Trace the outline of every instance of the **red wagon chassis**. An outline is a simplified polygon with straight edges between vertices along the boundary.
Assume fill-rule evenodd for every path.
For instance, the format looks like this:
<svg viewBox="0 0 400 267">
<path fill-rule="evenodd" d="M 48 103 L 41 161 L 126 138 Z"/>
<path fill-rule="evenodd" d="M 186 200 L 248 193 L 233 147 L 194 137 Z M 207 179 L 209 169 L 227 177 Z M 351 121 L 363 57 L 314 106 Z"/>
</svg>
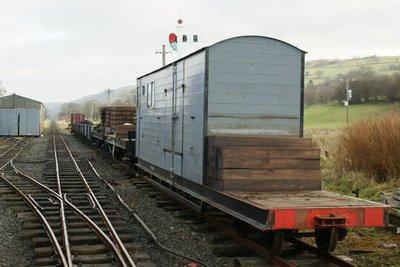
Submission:
<svg viewBox="0 0 400 267">
<path fill-rule="evenodd" d="M 269 230 L 283 230 L 287 229 L 296 230 L 333 227 L 338 228 L 367 227 L 378 227 L 385 226 L 386 222 L 386 211 L 389 207 L 386 205 L 326 191 L 301 191 L 299 192 L 225 192 L 225 194 L 236 199 L 247 203 L 268 212 L 268 220 Z"/>
</svg>

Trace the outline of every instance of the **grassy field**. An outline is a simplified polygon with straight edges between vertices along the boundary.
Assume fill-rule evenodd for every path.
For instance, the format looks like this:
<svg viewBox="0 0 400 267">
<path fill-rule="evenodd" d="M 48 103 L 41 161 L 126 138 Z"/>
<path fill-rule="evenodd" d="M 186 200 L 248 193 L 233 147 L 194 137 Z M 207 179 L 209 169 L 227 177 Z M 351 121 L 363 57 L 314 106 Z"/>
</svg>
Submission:
<svg viewBox="0 0 400 267">
<path fill-rule="evenodd" d="M 322 82 L 326 80 L 330 80 L 335 78 L 339 74 L 344 74 L 361 66 L 367 66 L 372 68 L 379 74 L 390 74 L 400 70 L 400 56 L 386 56 L 384 57 L 377 57 L 373 58 L 369 57 L 363 58 L 357 58 L 342 60 L 315 60 L 306 62 L 305 72 L 306 72 L 305 80 L 306 84 L 309 80 L 313 80 L 317 84 Z M 320 78 L 316 73 L 321 70 L 322 74 Z M 399 68 L 398 70 L 391 69 L 391 66 L 397 68 Z"/>
<path fill-rule="evenodd" d="M 305 129 L 336 129 L 342 127 L 346 125 L 346 108 L 342 105 L 335 105 L 316 105 L 310 106 L 305 108 L 304 123 Z M 366 104 L 350 105 L 349 110 L 349 122 L 351 122 L 365 117 L 370 116 L 389 109 L 393 107 L 400 108 L 400 104 L 375 103 L 373 104 Z"/>
<path fill-rule="evenodd" d="M 344 166 L 337 161 L 338 156 L 345 155 L 344 151 L 340 145 L 343 140 L 338 137 L 344 132 L 339 129 L 346 125 L 346 108 L 342 105 L 318 105 L 305 108 L 305 124 L 306 136 L 312 138 L 314 144 L 321 149 L 321 170 L 322 186 L 324 190 L 333 191 L 347 195 L 354 196 L 375 201 L 381 201 L 381 192 L 390 192 L 400 187 L 400 181 L 399 177 L 391 177 L 391 179 L 384 182 L 379 181 L 365 171 L 359 170 L 350 170 L 343 168 Z M 348 235 L 343 242 L 339 242 L 338 248 L 334 253 L 338 255 L 345 255 L 354 260 L 353 264 L 357 266 L 399 266 L 400 258 L 400 236 L 389 231 L 377 228 L 369 229 L 365 228 L 350 229 Z M 376 104 L 369 104 L 351 105 L 349 108 L 349 120 L 350 122 L 373 116 L 395 107 L 399 110 L 400 104 L 374 103 Z M 382 244 L 391 242 L 397 245 L 397 248 L 386 249 Z M 365 146 L 369 149 L 374 145 L 379 148 L 384 146 L 370 142 L 371 145 Z M 364 157 L 372 160 L 371 155 L 361 153 L 360 157 Z M 360 131 L 360 140 L 366 137 L 365 131 Z M 375 135 L 378 131 L 375 129 L 372 133 Z M 383 158 L 390 159 L 390 156 Z M 397 157 L 392 157 L 392 159 L 397 159 Z M 378 121 L 382 121 L 381 117 Z M 378 129 L 385 129 L 381 127 Z"/>
</svg>

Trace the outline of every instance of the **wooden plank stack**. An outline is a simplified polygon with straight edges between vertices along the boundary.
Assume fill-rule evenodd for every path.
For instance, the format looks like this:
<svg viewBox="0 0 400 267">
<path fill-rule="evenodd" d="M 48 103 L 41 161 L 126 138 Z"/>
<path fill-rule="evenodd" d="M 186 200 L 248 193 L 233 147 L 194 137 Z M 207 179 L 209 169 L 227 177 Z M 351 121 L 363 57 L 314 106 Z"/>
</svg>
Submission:
<svg viewBox="0 0 400 267">
<path fill-rule="evenodd" d="M 115 131 L 116 137 L 123 138 L 128 138 L 128 133 L 129 131 L 133 131 L 135 130 L 135 126 L 131 124 L 127 125 L 116 125 Z"/>
<path fill-rule="evenodd" d="M 132 130 L 132 127 L 123 127 L 125 123 L 134 124 L 134 119 L 136 108 L 134 107 L 101 107 L 100 112 L 101 118 L 105 133 L 115 133 L 118 135 L 122 135 L 127 134 L 127 130 Z M 116 131 L 118 127 L 118 132 Z"/>
<path fill-rule="evenodd" d="M 206 184 L 212 188 L 223 191 L 269 191 L 286 190 L 290 191 L 311 190 L 321 190 L 320 165 L 319 161 L 320 155 L 320 150 L 313 147 L 309 138 L 287 137 L 245 136 L 209 136 L 207 140 L 208 153 L 207 164 L 208 174 Z"/>
</svg>

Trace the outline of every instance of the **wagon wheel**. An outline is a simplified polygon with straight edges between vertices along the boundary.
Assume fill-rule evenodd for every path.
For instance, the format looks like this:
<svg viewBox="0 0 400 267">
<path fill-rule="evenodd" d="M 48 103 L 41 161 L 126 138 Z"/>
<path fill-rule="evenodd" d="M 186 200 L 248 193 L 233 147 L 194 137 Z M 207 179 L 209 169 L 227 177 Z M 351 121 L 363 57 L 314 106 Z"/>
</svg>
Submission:
<svg viewBox="0 0 400 267">
<path fill-rule="evenodd" d="M 338 240 L 338 233 L 339 233 L 338 229 L 332 228 L 319 228 L 315 229 L 315 238 L 316 244 L 321 253 L 326 254 L 330 252 L 333 252 L 336 248 Z"/>
<path fill-rule="evenodd" d="M 275 232 L 265 233 L 264 232 L 263 238 L 263 242 L 264 246 L 271 254 L 275 254 L 279 255 L 282 252 L 283 248 L 284 239 L 282 231 L 273 231 Z"/>
</svg>

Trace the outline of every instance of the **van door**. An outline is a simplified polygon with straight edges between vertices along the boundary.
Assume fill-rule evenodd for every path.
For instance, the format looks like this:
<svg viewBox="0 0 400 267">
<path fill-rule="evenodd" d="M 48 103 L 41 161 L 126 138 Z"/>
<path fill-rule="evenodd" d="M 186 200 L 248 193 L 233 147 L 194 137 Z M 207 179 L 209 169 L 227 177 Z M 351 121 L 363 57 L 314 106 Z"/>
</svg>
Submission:
<svg viewBox="0 0 400 267">
<path fill-rule="evenodd" d="M 173 147 L 174 157 L 173 161 L 174 167 L 174 173 L 179 176 L 183 175 L 182 174 L 182 170 L 183 148 L 183 132 L 184 124 L 183 126 L 184 114 L 184 89 L 183 85 L 184 73 L 184 61 L 181 61 L 176 64 L 175 68 L 174 83 L 174 104 L 172 126 L 173 124 Z"/>
<path fill-rule="evenodd" d="M 182 101 L 182 91 L 178 86 L 178 65 L 175 63 L 172 67 L 172 85 L 169 91 L 167 89 L 165 101 L 166 105 L 166 146 L 164 150 L 166 167 L 170 170 L 172 176 L 177 175 L 181 176 L 182 172 L 182 140 L 183 142 L 182 133 L 182 122 L 183 118 Z"/>
</svg>

